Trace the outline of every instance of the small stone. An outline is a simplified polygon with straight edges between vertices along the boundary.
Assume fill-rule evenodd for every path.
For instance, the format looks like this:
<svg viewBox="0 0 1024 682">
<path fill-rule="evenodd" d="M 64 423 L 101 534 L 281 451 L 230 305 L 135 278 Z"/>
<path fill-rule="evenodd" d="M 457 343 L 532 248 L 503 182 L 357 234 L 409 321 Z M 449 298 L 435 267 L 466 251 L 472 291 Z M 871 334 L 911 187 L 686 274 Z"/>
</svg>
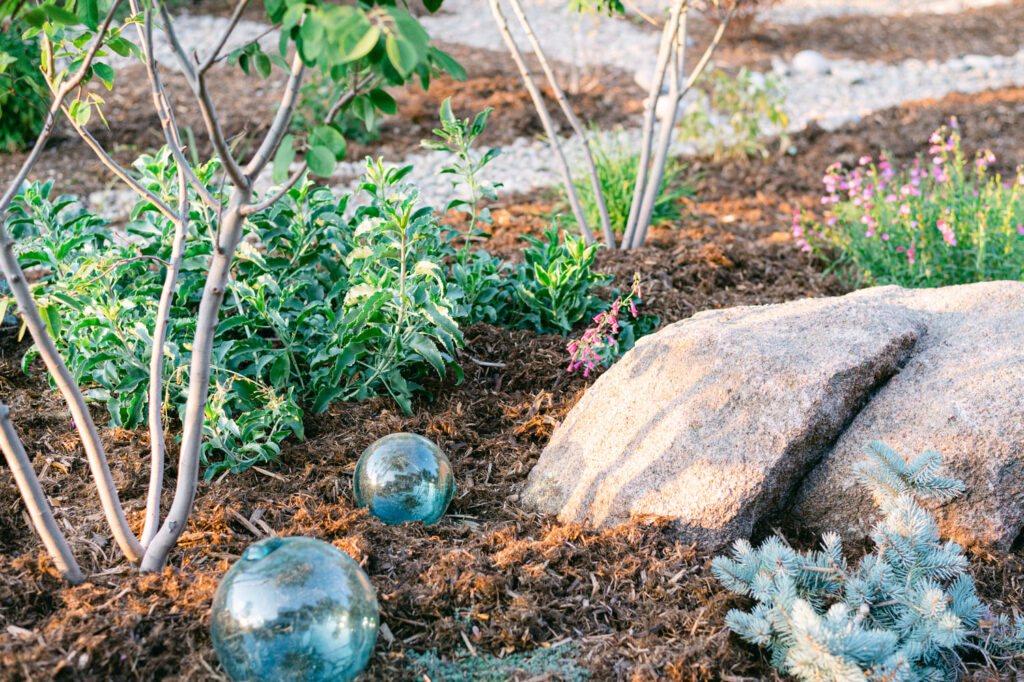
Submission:
<svg viewBox="0 0 1024 682">
<path fill-rule="evenodd" d="M 794 55 L 792 62 L 792 69 L 797 72 L 808 75 L 827 75 L 831 69 L 829 61 L 820 53 L 814 50 L 803 50 Z"/>
</svg>

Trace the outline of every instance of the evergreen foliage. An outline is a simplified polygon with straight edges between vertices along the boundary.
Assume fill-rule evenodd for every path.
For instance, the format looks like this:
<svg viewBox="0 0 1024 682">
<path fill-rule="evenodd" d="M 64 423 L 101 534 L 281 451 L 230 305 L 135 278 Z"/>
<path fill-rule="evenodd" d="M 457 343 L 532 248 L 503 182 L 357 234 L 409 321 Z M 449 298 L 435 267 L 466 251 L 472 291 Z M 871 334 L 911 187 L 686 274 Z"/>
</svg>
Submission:
<svg viewBox="0 0 1024 682">
<path fill-rule="evenodd" d="M 962 482 L 941 476 L 941 454 L 929 450 L 908 462 L 886 445 L 874 441 L 866 446 L 867 458 L 853 468 L 856 476 L 871 492 L 884 516 L 870 534 L 876 549 L 853 566 L 847 564 L 838 534 L 824 534 L 820 551 L 798 552 L 774 536 L 755 550 L 747 541 L 737 541 L 731 558 L 717 557 L 712 564 L 714 574 L 730 591 L 753 597 L 757 603 L 750 612 L 733 609 L 726 618 L 728 628 L 745 640 L 770 650 L 774 667 L 801 680 L 876 681 L 956 680 L 965 670 L 964 653 L 994 665 L 1024 653 L 1024 617 L 994 616 L 978 596 L 961 547 L 952 541 L 941 542 L 934 517 L 921 505 L 924 500 L 948 501 L 965 490 Z"/>
</svg>

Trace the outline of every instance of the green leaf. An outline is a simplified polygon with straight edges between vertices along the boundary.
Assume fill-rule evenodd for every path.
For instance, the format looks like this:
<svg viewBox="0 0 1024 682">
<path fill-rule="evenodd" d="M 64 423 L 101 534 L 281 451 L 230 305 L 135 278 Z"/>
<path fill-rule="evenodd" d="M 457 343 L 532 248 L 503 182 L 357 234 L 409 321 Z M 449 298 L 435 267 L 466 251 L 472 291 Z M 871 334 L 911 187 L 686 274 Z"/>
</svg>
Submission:
<svg viewBox="0 0 1024 682">
<path fill-rule="evenodd" d="M 431 13 L 435 13 L 442 5 L 443 0 L 423 0 L 423 4 L 426 9 Z"/>
<path fill-rule="evenodd" d="M 326 147 L 319 146 L 311 147 L 306 153 L 306 162 L 311 172 L 316 175 L 322 177 L 329 177 L 333 172 L 336 165 L 336 161 L 333 151 Z"/>
<path fill-rule="evenodd" d="M 79 7 L 79 11 L 82 20 L 86 27 L 94 31 L 98 29 L 99 19 L 98 0 L 80 0 Z"/>
<path fill-rule="evenodd" d="M 257 73 L 263 78 L 269 77 L 272 69 L 272 65 L 270 57 L 267 54 L 260 52 L 255 55 L 255 65 Z"/>
<path fill-rule="evenodd" d="M 371 24 L 362 15 L 356 15 L 361 19 L 363 24 L 362 31 L 353 31 L 352 33 L 344 34 L 340 42 L 342 62 L 351 62 L 365 57 L 377 44 L 381 35 L 380 28 Z"/>
<path fill-rule="evenodd" d="M 302 53 L 303 59 L 309 64 L 313 64 L 325 46 L 325 31 L 321 14 L 317 12 L 309 12 L 300 27 L 298 44 Z"/>
<path fill-rule="evenodd" d="M 397 104 L 395 100 L 390 94 L 383 90 L 378 88 L 370 92 L 370 98 L 375 107 L 386 114 L 393 115 L 397 113 Z"/>
<path fill-rule="evenodd" d="M 316 128 L 309 134 L 309 143 L 310 147 L 322 147 L 331 150 L 335 159 L 339 161 L 344 159 L 346 151 L 346 141 L 340 132 L 333 127 L 324 125 Z"/>
<path fill-rule="evenodd" d="M 53 4 L 48 4 L 41 7 L 49 20 L 56 24 L 62 24 L 68 26 L 73 26 L 80 23 L 79 17 L 74 13 L 70 11 Z"/>
<path fill-rule="evenodd" d="M 433 341 L 423 334 L 415 334 L 408 340 L 408 346 L 431 365 L 441 379 L 445 377 L 445 364 L 444 360 Z"/>
<path fill-rule="evenodd" d="M 289 174 L 289 168 L 293 162 L 296 154 L 294 146 L 294 136 L 290 134 L 286 134 L 282 140 L 278 148 L 273 161 L 272 178 L 273 182 L 277 183 L 281 183 L 285 181 Z"/>
<path fill-rule="evenodd" d="M 390 62 L 394 67 L 403 77 L 408 75 L 417 65 L 418 59 L 415 47 L 408 41 L 401 37 L 389 36 L 385 42 L 385 49 Z"/>
<path fill-rule="evenodd" d="M 95 73 L 105 84 L 108 90 L 112 90 L 115 74 L 114 69 L 105 63 L 97 62 L 93 64 L 93 69 Z"/>
</svg>

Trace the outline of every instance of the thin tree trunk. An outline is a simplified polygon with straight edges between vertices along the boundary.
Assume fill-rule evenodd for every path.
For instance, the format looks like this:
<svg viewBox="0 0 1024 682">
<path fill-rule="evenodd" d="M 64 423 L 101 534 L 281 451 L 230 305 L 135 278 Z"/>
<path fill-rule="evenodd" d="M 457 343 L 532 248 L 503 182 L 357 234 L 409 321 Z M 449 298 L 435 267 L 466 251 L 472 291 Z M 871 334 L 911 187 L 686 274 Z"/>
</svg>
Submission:
<svg viewBox="0 0 1024 682">
<path fill-rule="evenodd" d="M 664 170 L 679 102 L 692 87 L 706 68 L 719 44 L 729 23 L 744 0 L 736 0 L 718 27 L 714 36 L 697 64 L 690 73 L 684 86 L 678 90 L 675 102 L 671 110 L 672 127 L 667 130 L 663 129 L 659 140 L 658 157 L 652 167 L 658 176 L 653 192 L 645 197 L 643 208 L 647 216 L 646 220 L 637 220 L 636 231 L 631 242 L 623 241 L 623 248 L 639 248 L 645 241 L 654 205 L 657 199 L 659 186 Z M 681 32 L 682 36 L 677 42 L 676 50 L 681 54 L 679 58 L 685 65 L 685 39 L 686 33 L 684 16 Z M 686 72 L 681 69 L 679 74 L 680 80 Z M 647 191 L 652 189 L 649 181 Z"/>
<path fill-rule="evenodd" d="M 191 172 L 184 155 L 180 134 L 173 116 L 173 112 L 161 82 L 153 54 L 153 8 L 146 11 L 144 25 L 137 25 L 137 31 L 143 47 L 154 105 L 158 113 L 166 142 L 177 164 L 178 186 L 178 201 L 171 255 L 168 263 L 154 326 L 149 379 L 148 402 L 149 429 L 151 444 L 151 467 L 144 524 L 141 540 L 142 547 L 148 547 L 159 528 L 162 486 L 166 453 L 162 419 L 164 354 L 170 313 L 177 287 L 187 235 L 190 209 L 188 197 L 189 177 L 197 184 L 202 184 Z M 136 0 L 129 0 L 133 12 L 139 12 Z M 198 186 L 197 191 L 201 193 L 206 189 Z"/>
<path fill-rule="evenodd" d="M 141 571 L 155 571 L 162 569 L 170 552 L 184 530 L 192 508 L 197 487 L 206 403 L 208 398 L 211 369 L 210 363 L 219 314 L 236 248 L 240 240 L 244 221 L 241 210 L 251 199 L 252 191 L 249 186 L 234 189 L 228 204 L 219 230 L 220 238 L 212 258 L 197 317 L 196 332 L 192 347 L 189 392 L 186 405 L 176 487 L 172 504 L 164 522 L 150 544 L 141 563 Z"/>
<path fill-rule="evenodd" d="M 604 194 L 588 138 L 579 119 L 573 110 L 527 18 L 519 0 L 509 0 L 513 11 L 524 31 L 542 68 L 559 105 L 569 123 L 582 143 L 585 155 L 585 159 L 600 217 L 603 234 L 607 245 L 613 249 L 616 245 L 615 236 L 611 225 Z"/>
<path fill-rule="evenodd" d="M 681 99 L 681 83 L 685 70 L 685 43 L 688 19 L 688 7 L 683 13 L 676 34 L 671 57 L 670 90 L 668 97 L 669 107 L 663 114 L 659 123 L 659 137 L 643 197 L 637 217 L 636 228 L 630 248 L 638 248 L 643 245 L 646 238 L 647 229 L 653 217 L 654 208 L 658 200 Z"/>
<path fill-rule="evenodd" d="M 556 158 L 572 211 L 580 228 L 585 243 L 593 244 L 596 240 L 588 225 L 563 151 L 549 113 L 538 88 L 510 31 L 505 17 L 499 5 L 499 0 L 488 0 L 500 32 L 519 71 L 525 87 L 530 95 Z"/>
<path fill-rule="evenodd" d="M 47 118 L 31 152 L 0 201 L 0 266 L 38 351 L 66 402 L 82 441 L 90 469 L 95 481 L 103 510 L 116 542 L 130 561 L 137 562 L 142 558 L 143 549 L 129 527 L 112 478 L 99 435 L 82 395 L 48 333 L 36 306 L 24 274 L 13 251 L 14 241 L 7 230 L 4 219 L 11 202 L 48 141 L 58 114 L 68 93 L 79 85 L 101 45 L 120 1 L 115 0 L 100 27 L 93 45 L 83 59 L 78 71 L 55 91 Z"/>
<path fill-rule="evenodd" d="M 655 69 L 648 93 L 641 133 L 642 137 L 637 168 L 637 173 L 630 210 L 621 244 L 622 249 L 629 249 L 634 238 L 638 216 L 647 183 L 657 104 L 678 29 L 679 19 L 683 6 L 688 4 L 688 0 L 676 0 L 672 7 L 670 16 L 663 29 Z"/>
<path fill-rule="evenodd" d="M 47 500 L 29 459 L 10 419 L 10 409 L 4 404 L 0 402 L 0 445 L 35 529 L 58 570 L 68 582 L 77 585 L 83 581 L 83 576 L 62 532 L 57 525 Z"/>
<path fill-rule="evenodd" d="M 148 547 L 156 533 L 160 523 L 160 508 L 165 456 L 165 447 L 162 418 L 164 352 L 171 308 L 177 288 L 187 234 L 188 214 L 187 182 L 183 171 L 179 171 L 179 191 L 182 197 L 179 201 L 180 220 L 176 221 L 171 254 L 167 269 L 155 320 L 151 355 L 148 400 L 149 429 L 151 444 L 151 467 L 144 526 L 141 539 L 142 547 Z"/>
</svg>

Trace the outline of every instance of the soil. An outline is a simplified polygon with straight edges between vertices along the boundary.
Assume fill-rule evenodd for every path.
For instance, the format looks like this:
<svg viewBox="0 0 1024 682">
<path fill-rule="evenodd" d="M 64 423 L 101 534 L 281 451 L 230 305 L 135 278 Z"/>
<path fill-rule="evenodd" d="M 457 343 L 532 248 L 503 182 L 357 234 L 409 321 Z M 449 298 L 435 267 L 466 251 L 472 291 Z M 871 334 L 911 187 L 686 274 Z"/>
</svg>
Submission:
<svg viewBox="0 0 1024 682">
<path fill-rule="evenodd" d="M 924 60 L 945 60 L 970 54 L 1013 56 L 1021 47 L 1020 37 L 1024 29 L 1024 0 L 1015 0 L 1010 3 L 969 10 L 953 15 L 913 14 L 894 16 L 857 15 L 838 17 L 825 17 L 801 24 L 754 23 L 744 35 L 724 42 L 716 56 L 716 61 L 724 65 L 767 69 L 773 54 L 789 58 L 801 50 L 810 49 L 818 51 L 827 57 L 893 63 L 913 58 Z M 694 36 L 698 45 L 706 45 L 713 27 L 700 21 L 696 26 Z"/>
<path fill-rule="evenodd" d="M 280 462 L 201 484 L 189 526 L 164 573 L 139 577 L 122 560 L 103 523 L 83 454 L 63 406 L 48 387 L 38 360 L 25 375 L 18 367 L 25 346 L 5 337 L 0 358 L 0 387 L 89 583 L 75 588 L 62 585 L 31 530 L 7 469 L 0 469 L 0 680 L 222 679 L 208 636 L 208 612 L 218 580 L 247 544 L 269 533 L 313 536 L 333 543 L 360 561 L 377 590 L 383 627 L 364 680 L 440 679 L 412 661 L 409 653 L 435 650 L 446 661 L 486 654 L 501 656 L 574 642 L 579 663 L 598 680 L 776 679 L 763 653 L 730 637 L 723 624 L 727 609 L 746 604 L 713 581 L 706 552 L 674 542 L 660 518 L 639 518 L 612 531 L 561 525 L 521 507 L 516 494 L 555 426 L 593 380 L 565 372 L 565 339 L 479 324 L 465 330 L 466 347 L 460 354 L 466 381 L 433 385 L 408 417 L 385 399 L 335 406 L 306 420 L 307 441 L 286 443 Z M 698 200 L 676 224 L 657 227 L 647 247 L 633 252 L 602 251 L 598 264 L 624 288 L 636 270 L 648 281 L 643 309 L 668 323 L 704 309 L 844 293 L 835 278 L 822 278 L 820 265 L 796 250 L 786 230 L 795 204 L 813 208 L 825 165 L 888 149 L 901 161 L 920 151 L 932 129 L 957 113 L 968 145 L 993 147 L 1003 173 L 1024 162 L 1024 89 L 1009 89 L 896 107 L 829 134 L 813 129 L 794 136 L 795 155 L 749 162 L 701 160 L 691 164 Z M 458 491 L 447 516 L 435 526 L 386 526 L 352 507 L 352 473 L 359 453 L 376 438 L 397 431 L 419 432 L 443 446 L 457 471 Z M 114 476 L 135 530 L 140 530 L 148 470 L 146 434 L 109 429 L 104 437 Z M 556 200 L 535 194 L 508 198 L 496 205 L 493 249 L 512 256 L 520 232 L 540 232 Z M 1024 554 L 973 556 L 982 593 L 1005 610 L 1024 609 Z M 496 667 L 507 679 L 559 680 L 563 676 L 512 666 Z M 805 547 L 814 541 L 780 518 L 780 526 L 792 543 Z M 173 457 L 165 486 L 173 488 Z M 974 679 L 992 679 L 985 671 L 974 671 Z"/>
</svg>

